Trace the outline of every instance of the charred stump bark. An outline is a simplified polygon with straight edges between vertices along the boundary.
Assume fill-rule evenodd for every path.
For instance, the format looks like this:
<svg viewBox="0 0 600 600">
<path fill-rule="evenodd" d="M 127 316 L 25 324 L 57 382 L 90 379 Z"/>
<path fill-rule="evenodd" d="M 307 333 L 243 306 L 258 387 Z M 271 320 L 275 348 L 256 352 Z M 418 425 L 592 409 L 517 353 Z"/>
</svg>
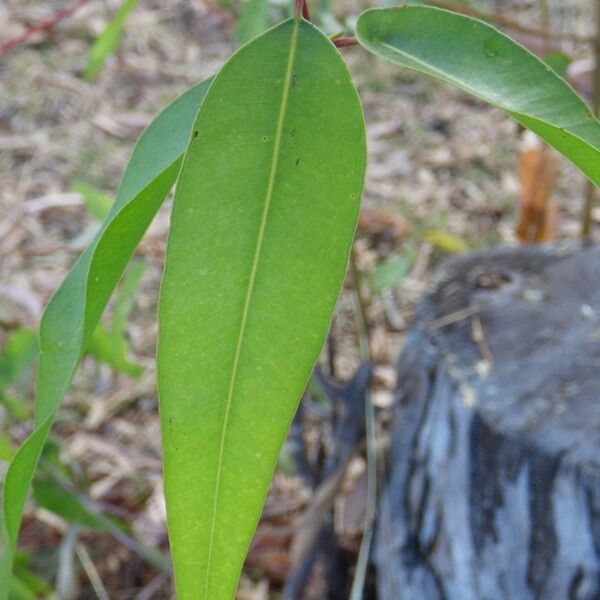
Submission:
<svg viewBox="0 0 600 600">
<path fill-rule="evenodd" d="M 379 595 L 384 600 L 551 600 L 555 599 L 584 600 L 600 598 L 600 248 L 589 247 L 499 249 L 450 260 L 442 267 L 433 288 L 423 302 L 399 364 L 399 386 L 388 472 L 380 504 L 375 554 Z"/>
</svg>

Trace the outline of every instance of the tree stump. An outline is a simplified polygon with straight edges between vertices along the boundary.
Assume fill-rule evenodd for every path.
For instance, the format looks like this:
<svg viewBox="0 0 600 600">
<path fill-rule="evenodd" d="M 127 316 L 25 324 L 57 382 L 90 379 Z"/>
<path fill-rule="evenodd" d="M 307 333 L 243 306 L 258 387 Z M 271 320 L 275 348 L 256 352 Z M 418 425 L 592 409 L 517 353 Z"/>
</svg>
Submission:
<svg viewBox="0 0 600 600">
<path fill-rule="evenodd" d="M 379 597 L 385 600 L 510 600 L 600 599 L 600 247 L 589 246 L 508 248 L 473 254 L 448 261 L 440 270 L 432 290 L 422 303 L 399 364 L 399 384 L 388 473 L 380 503 L 375 552 Z"/>
</svg>

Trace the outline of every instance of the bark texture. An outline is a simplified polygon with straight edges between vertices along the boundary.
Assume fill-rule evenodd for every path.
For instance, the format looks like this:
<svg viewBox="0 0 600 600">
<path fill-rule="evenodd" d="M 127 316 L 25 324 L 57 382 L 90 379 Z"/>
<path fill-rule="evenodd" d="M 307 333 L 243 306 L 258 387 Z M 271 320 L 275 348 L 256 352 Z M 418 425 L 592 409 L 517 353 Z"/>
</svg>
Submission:
<svg viewBox="0 0 600 600">
<path fill-rule="evenodd" d="M 399 363 L 399 387 L 388 473 L 380 506 L 375 554 L 380 599 L 387 600 L 551 600 L 555 599 L 588 600 L 600 598 L 600 253 L 599 247 L 568 247 L 500 249 L 453 259 L 442 267 L 431 292 L 425 297 Z"/>
</svg>

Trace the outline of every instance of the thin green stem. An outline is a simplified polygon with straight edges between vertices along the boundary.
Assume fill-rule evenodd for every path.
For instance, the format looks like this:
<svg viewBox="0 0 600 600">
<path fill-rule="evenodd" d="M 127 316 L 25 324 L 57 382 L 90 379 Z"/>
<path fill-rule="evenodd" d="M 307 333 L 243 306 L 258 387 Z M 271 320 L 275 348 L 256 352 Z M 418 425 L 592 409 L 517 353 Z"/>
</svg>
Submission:
<svg viewBox="0 0 600 600">
<path fill-rule="evenodd" d="M 349 600 L 359 600 L 363 599 L 363 593 L 373 536 L 376 512 L 377 494 L 377 454 L 375 412 L 371 397 L 370 386 L 365 389 L 365 413 L 367 448 L 367 503 L 364 530 Z M 362 278 L 360 270 L 357 264 L 355 251 L 353 247 L 350 259 L 350 264 L 353 282 L 355 314 L 355 319 L 358 333 L 361 361 L 371 363 L 370 338 L 367 314 L 367 304 L 362 294 Z"/>
</svg>

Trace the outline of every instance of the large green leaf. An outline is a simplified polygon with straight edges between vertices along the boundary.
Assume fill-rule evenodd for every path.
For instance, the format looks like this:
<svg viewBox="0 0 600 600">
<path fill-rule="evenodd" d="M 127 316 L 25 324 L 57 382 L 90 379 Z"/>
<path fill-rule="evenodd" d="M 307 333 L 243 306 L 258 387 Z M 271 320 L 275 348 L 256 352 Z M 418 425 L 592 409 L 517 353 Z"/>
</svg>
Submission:
<svg viewBox="0 0 600 600">
<path fill-rule="evenodd" d="M 254 531 L 283 439 L 323 342 L 343 277 L 357 219 L 365 165 L 364 124 L 358 97 L 345 64 L 330 41 L 306 21 L 291 18 L 239 50 L 216 77 L 201 107 L 182 169 L 175 198 L 159 310 L 158 381 L 164 452 L 165 493 L 176 586 L 179 600 L 212 600 L 232 598 L 249 542 Z"/>
<path fill-rule="evenodd" d="M 203 82 L 186 92 L 159 115 L 140 138 L 125 172 L 113 207 L 93 241 L 80 257 L 46 308 L 40 328 L 40 353 L 35 410 L 35 429 L 13 457 L 4 478 L 0 532 L 0 600 L 5 600 L 8 593 L 8 584 L 23 508 L 35 469 L 59 405 L 70 384 L 74 372 L 105 306 L 123 271 L 147 227 L 174 183 L 197 110 L 208 87 L 208 82 Z"/>
<path fill-rule="evenodd" d="M 596 185 L 600 185 L 600 123 L 567 83 L 530 52 L 488 24 L 468 17 L 437 8 L 421 6 L 406 6 L 401 8 L 367 10 L 358 19 L 356 32 L 359 42 L 370 51 L 394 63 L 420 71 L 445 81 L 501 109 L 548 142 L 580 168 Z"/>
</svg>

